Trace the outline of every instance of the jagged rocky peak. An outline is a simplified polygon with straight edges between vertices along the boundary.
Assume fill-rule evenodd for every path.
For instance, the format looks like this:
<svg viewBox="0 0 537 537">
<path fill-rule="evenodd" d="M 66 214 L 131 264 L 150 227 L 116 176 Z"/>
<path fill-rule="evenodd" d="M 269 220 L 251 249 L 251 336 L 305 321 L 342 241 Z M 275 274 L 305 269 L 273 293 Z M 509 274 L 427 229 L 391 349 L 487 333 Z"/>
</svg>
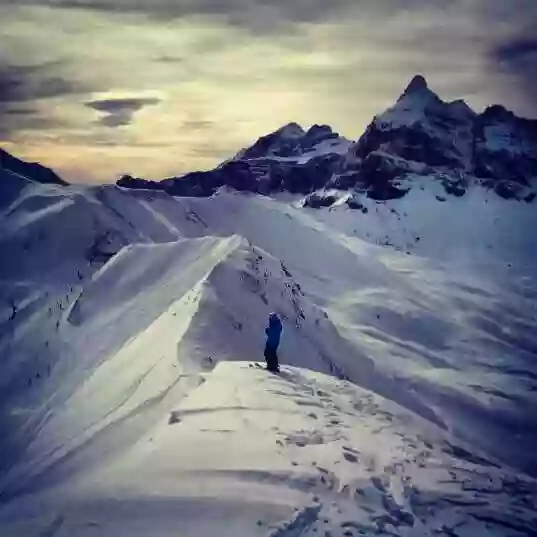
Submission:
<svg viewBox="0 0 537 537">
<path fill-rule="evenodd" d="M 487 108 L 479 117 L 479 126 L 503 125 L 505 130 L 511 130 L 511 142 L 518 143 L 521 149 L 531 149 L 533 153 L 537 152 L 537 119 L 527 119 L 516 116 L 513 112 L 500 105 L 494 105 Z"/>
<path fill-rule="evenodd" d="M 468 104 L 464 99 L 458 99 L 447 103 L 447 106 L 449 106 L 450 113 L 453 117 L 457 117 L 463 120 L 473 121 L 478 115 Z"/>
<path fill-rule="evenodd" d="M 403 107 L 418 107 L 423 108 L 433 105 L 443 104 L 443 102 L 435 92 L 431 90 L 424 76 L 420 75 L 416 75 L 410 82 L 395 104 L 391 109 L 400 109 Z"/>
<path fill-rule="evenodd" d="M 295 138 L 304 136 L 306 133 L 302 126 L 295 122 L 290 123 L 285 125 L 275 131 L 271 134 L 287 138 L 288 137 Z"/>
<path fill-rule="evenodd" d="M 331 127 L 327 125 L 323 125 L 313 124 L 308 130 L 305 135 L 305 141 L 310 147 L 326 140 L 335 139 L 339 139 L 339 134 L 333 131 Z"/>
<path fill-rule="evenodd" d="M 118 186 L 128 188 L 140 189 L 144 190 L 151 189 L 162 189 L 160 183 L 160 182 L 145 179 L 131 176 L 132 175 L 123 175 L 116 183 Z"/>
<path fill-rule="evenodd" d="M 530 190 L 537 181 L 537 120 L 530 120 L 517 117 L 514 113 L 499 105 L 494 105 L 486 109 L 476 120 L 475 135 L 475 165 L 474 174 L 481 179 L 483 183 L 495 189 L 501 197 L 533 200 Z"/>
<path fill-rule="evenodd" d="M 286 157 L 296 154 L 298 147 L 298 140 L 302 138 L 307 133 L 299 124 L 292 122 L 281 127 L 275 131 L 259 138 L 253 145 L 240 151 L 232 160 L 243 160 L 256 159 L 269 156 L 275 156 Z"/>
<path fill-rule="evenodd" d="M 424 76 L 420 74 L 414 76 L 410 82 L 406 89 L 403 93 L 403 96 L 426 92 L 426 91 L 430 91 L 426 80 Z"/>
<path fill-rule="evenodd" d="M 267 135 L 260 138 L 250 147 L 244 149 L 237 154 L 233 160 L 245 160 L 280 157 L 300 157 L 306 153 L 316 149 L 318 145 L 329 140 L 345 142 L 346 140 L 342 138 L 327 125 L 313 125 L 307 131 L 297 123 L 292 122 Z M 328 148 L 324 147 L 324 152 L 329 153 L 332 151 Z"/>
<path fill-rule="evenodd" d="M 336 134 L 329 125 L 321 125 L 315 124 L 310 127 L 306 133 L 306 136 L 310 137 L 325 136 L 337 136 L 337 132 Z"/>
<path fill-rule="evenodd" d="M 444 102 L 429 87 L 424 77 L 419 75 L 414 77 L 395 105 L 376 117 L 355 146 L 355 155 L 359 158 L 365 159 L 371 152 L 379 150 L 411 161 L 420 162 L 430 166 L 470 170 L 473 147 L 472 142 L 475 114 L 463 101 Z"/>
<path fill-rule="evenodd" d="M 463 99 L 459 99 L 449 102 L 442 100 L 429 86 L 425 78 L 421 75 L 416 75 L 411 81 L 395 105 L 382 115 L 392 111 L 402 111 L 406 109 L 415 111 L 422 110 L 433 115 L 442 116 L 449 116 L 457 119 L 460 121 L 470 121 L 477 115 Z"/>
<path fill-rule="evenodd" d="M 503 105 L 496 104 L 487 107 L 484 111 L 482 115 L 482 119 L 489 119 L 502 120 L 506 121 L 515 119 L 516 117 L 514 113 L 503 106 Z"/>
</svg>

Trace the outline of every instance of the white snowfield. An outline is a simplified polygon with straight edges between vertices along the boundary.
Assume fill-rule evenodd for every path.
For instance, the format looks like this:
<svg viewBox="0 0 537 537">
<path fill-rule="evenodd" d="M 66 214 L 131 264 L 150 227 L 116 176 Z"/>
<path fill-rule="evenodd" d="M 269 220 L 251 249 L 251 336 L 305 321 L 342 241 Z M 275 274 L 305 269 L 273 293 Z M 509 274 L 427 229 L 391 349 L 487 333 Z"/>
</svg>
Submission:
<svg viewBox="0 0 537 537">
<path fill-rule="evenodd" d="M 200 385 L 175 404 L 171 396 L 166 406 L 171 410 L 156 415 L 146 408 L 146 428 L 126 444 L 121 425 L 92 440 L 94 444 L 77 465 L 67 463 L 59 480 L 4 507 L 5 535 L 133 536 L 142 535 L 179 536 L 219 535 L 223 536 L 404 535 L 534 535 L 537 489 L 534 480 L 500 468 L 492 461 L 467 452 L 447 434 L 395 404 L 353 384 L 303 369 L 284 366 L 280 375 L 272 375 L 250 362 L 224 362 L 200 378 Z M 112 455 L 108 447 L 116 442 L 122 448 Z"/>
<path fill-rule="evenodd" d="M 39 185 L 0 170 L 0 367 L 0 535 L 35 537 L 99 536 L 152 537 L 176 536 L 353 537 L 361 535 L 434 536 L 537 536 L 537 427 L 537 307 L 536 214 L 534 205 L 505 200 L 476 186 L 461 198 L 435 201 L 436 186 L 425 182 L 401 200 L 380 204 L 364 198 L 367 214 L 340 206 L 330 210 L 303 209 L 298 198 L 273 199 L 224 191 L 208 199 L 175 199 L 162 192 L 123 190 L 117 187 L 60 187 Z M 254 363 L 263 361 L 264 325 L 271 310 L 283 316 L 282 374 L 271 375 Z"/>
</svg>

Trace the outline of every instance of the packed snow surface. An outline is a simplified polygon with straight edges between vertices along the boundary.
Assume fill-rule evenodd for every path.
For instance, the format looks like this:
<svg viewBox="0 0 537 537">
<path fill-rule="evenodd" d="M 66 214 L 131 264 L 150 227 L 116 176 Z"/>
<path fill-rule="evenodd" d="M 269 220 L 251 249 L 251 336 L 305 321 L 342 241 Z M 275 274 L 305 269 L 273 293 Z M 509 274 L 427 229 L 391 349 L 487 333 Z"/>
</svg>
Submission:
<svg viewBox="0 0 537 537">
<path fill-rule="evenodd" d="M 6 534 L 70 536 L 177 536 L 220 535 L 224 536 L 415 535 L 533 535 L 537 490 L 533 480 L 501 468 L 493 461 L 470 452 L 444 432 L 393 403 L 355 385 L 303 369 L 285 366 L 279 375 L 269 374 L 257 364 L 224 362 L 199 379 L 199 385 L 180 401 L 170 396 L 164 412 L 156 418 L 149 408 L 139 410 L 146 413 L 147 429 L 126 445 L 120 425 L 110 430 L 76 455 L 69 472 L 53 489 L 37 489 L 2 511 Z M 109 448 L 117 442 L 123 447 L 111 455 Z"/>
</svg>

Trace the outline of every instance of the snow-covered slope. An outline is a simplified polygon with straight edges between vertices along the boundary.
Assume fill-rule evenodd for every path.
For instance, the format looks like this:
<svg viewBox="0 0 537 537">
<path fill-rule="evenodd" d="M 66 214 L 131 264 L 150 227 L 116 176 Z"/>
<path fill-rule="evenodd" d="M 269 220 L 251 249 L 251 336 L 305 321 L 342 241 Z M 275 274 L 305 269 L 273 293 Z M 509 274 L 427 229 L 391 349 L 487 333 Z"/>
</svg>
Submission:
<svg viewBox="0 0 537 537">
<path fill-rule="evenodd" d="M 121 425 L 111 428 L 75 454 L 62 469 L 51 472 L 58 481 L 52 490 L 38 488 L 0 510 L 0 523 L 7 535 L 102 536 L 194 536 L 203 535 L 285 537 L 300 536 L 417 535 L 534 535 L 537 488 L 534 480 L 500 467 L 497 462 L 461 443 L 395 404 L 354 385 L 305 370 L 284 366 L 281 375 L 270 375 L 251 363 L 227 363 L 202 376 L 202 383 L 182 400 L 172 394 L 150 403 L 153 408 L 137 409 L 148 428 L 127 443 Z M 122 448 L 111 455 L 110 446 L 120 444 Z"/>
<path fill-rule="evenodd" d="M 355 193 L 363 211 L 350 210 L 341 191 L 330 211 L 304 210 L 302 196 L 265 197 L 223 189 L 210 198 L 175 198 L 162 191 L 36 184 L 10 172 L 1 172 L 2 188 L 10 194 L 0 208 L 0 289 L 0 533 L 8 535 L 111 535 L 146 536 L 227 534 L 241 536 L 355 535 L 375 531 L 400 535 L 483 535 L 533 535 L 537 431 L 534 423 L 537 387 L 536 274 L 535 205 L 504 199 L 483 188 L 430 205 L 443 191 L 440 183 L 418 182 L 405 198 L 381 203 Z M 249 366 L 262 359 L 264 323 L 270 311 L 278 311 L 285 322 L 280 357 L 285 366 L 280 378 Z"/>
</svg>

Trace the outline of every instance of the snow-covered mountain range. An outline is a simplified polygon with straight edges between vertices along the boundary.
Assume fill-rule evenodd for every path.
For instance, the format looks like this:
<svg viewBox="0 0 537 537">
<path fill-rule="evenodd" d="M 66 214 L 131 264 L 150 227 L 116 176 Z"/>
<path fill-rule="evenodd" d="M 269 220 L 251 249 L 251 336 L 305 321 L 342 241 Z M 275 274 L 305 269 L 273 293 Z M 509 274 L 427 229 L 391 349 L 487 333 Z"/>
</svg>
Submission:
<svg viewBox="0 0 537 537">
<path fill-rule="evenodd" d="M 491 189 L 506 199 L 514 198 L 530 202 L 536 197 L 537 165 L 537 121 L 521 119 L 501 106 L 491 106 L 478 115 L 464 101 L 444 102 L 428 86 L 424 78 L 418 75 L 410 83 L 395 105 L 373 119 L 366 131 L 356 142 L 341 137 L 329 127 L 315 125 L 306 131 L 294 122 L 268 135 L 211 171 L 190 173 L 185 176 L 156 182 L 125 176 L 118 183 L 122 187 L 162 189 L 175 196 L 209 196 L 225 185 L 237 190 L 268 194 L 282 192 L 310 194 L 306 202 L 311 207 L 330 206 L 346 192 L 364 193 L 372 199 L 385 200 L 403 197 L 414 185 L 414 177 L 425 177 L 443 184 L 446 194 L 460 196 L 473 184 Z M 355 206 L 354 197 L 347 195 L 351 208 Z M 336 189 L 341 192 L 336 196 L 326 189 Z"/>
<path fill-rule="evenodd" d="M 0 166 L 0 535 L 32 537 L 152 537 L 216 535 L 239 537 L 476 536 L 536 536 L 537 519 L 537 257 L 537 211 L 528 196 L 535 178 L 534 125 L 495 107 L 478 116 L 461 103 L 442 103 L 417 77 L 394 107 L 374 120 L 358 143 L 343 139 L 324 126 L 304 131 L 294 123 L 262 139 L 215 170 L 153 185 L 128 181 L 134 187 L 65 185 L 45 178 L 38 165 Z M 270 311 L 277 311 L 285 322 L 280 354 L 283 373 L 273 376 L 254 364 L 262 360 L 264 327 Z M 515 198 L 498 186 L 506 182 L 517 185 Z M 331 205 L 326 211 L 304 206 Z"/>
</svg>

